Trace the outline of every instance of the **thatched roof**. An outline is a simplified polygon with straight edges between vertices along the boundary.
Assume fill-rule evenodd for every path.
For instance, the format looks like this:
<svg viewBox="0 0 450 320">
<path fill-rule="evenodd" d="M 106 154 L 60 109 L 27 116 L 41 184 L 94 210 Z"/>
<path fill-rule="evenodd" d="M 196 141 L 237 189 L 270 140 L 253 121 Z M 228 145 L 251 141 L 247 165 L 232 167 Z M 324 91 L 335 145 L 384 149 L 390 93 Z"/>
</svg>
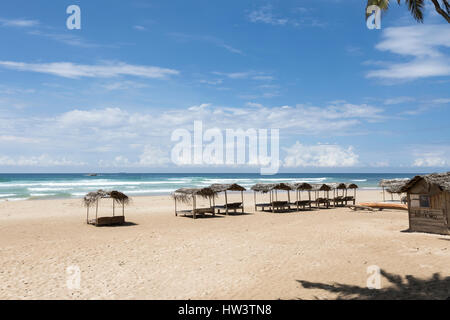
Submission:
<svg viewBox="0 0 450 320">
<path fill-rule="evenodd" d="M 289 184 L 293 190 L 311 190 L 312 188 L 313 187 L 309 184 L 304 182 L 302 183 L 295 183 Z"/>
<path fill-rule="evenodd" d="M 345 187 L 348 189 L 355 189 L 359 188 L 358 185 L 357 185 L 353 183 L 348 183 L 344 185 L 346 186 Z"/>
<path fill-rule="evenodd" d="M 258 192 L 266 193 L 273 190 L 284 190 L 286 191 L 293 190 L 293 187 L 290 185 L 286 183 L 270 184 L 263 184 L 259 183 L 261 184 L 257 184 L 251 187 L 251 190 Z"/>
<path fill-rule="evenodd" d="M 272 190 L 273 190 L 273 185 L 275 184 L 266 184 L 258 183 L 260 184 L 256 184 L 251 187 L 251 190 L 258 192 L 266 193 Z"/>
<path fill-rule="evenodd" d="M 234 183 L 235 184 L 213 184 L 208 188 L 210 188 L 215 192 L 234 191 L 246 191 L 246 188 Z"/>
<path fill-rule="evenodd" d="M 130 202 L 130 198 L 128 196 L 121 192 L 117 191 L 109 191 L 99 190 L 95 192 L 91 192 L 86 195 L 83 200 L 85 206 L 89 207 L 95 204 L 99 199 L 106 198 L 110 198 L 117 202 L 121 204 L 126 205 Z"/>
<path fill-rule="evenodd" d="M 398 178 L 396 179 L 383 179 L 379 182 L 379 186 L 384 188 L 390 193 L 401 193 L 402 188 L 412 179 L 406 178 Z"/>
<path fill-rule="evenodd" d="M 326 184 L 314 184 L 310 185 L 312 186 L 312 191 L 328 191 L 332 190 L 332 187 L 330 185 Z"/>
<path fill-rule="evenodd" d="M 287 183 L 277 183 L 279 184 L 275 184 L 273 188 L 275 190 L 283 190 L 287 191 L 292 190 L 294 189 Z"/>
<path fill-rule="evenodd" d="M 450 192 L 450 172 L 445 172 L 447 173 L 435 173 L 427 175 L 422 175 L 416 176 L 410 180 L 401 188 L 401 192 L 406 192 L 412 188 L 418 181 L 423 180 L 429 185 L 433 185 L 438 186 L 441 190 L 445 191 Z"/>
<path fill-rule="evenodd" d="M 325 183 L 327 184 L 323 184 L 325 185 L 331 188 L 330 189 L 330 190 L 337 189 L 345 189 L 345 184 L 341 183 Z"/>
<path fill-rule="evenodd" d="M 205 187 L 207 188 L 183 188 L 175 190 L 172 194 L 172 197 L 176 200 L 186 203 L 189 203 L 194 196 L 199 196 L 203 198 L 209 198 L 214 197 L 218 194 L 214 190 L 209 187 Z"/>
</svg>

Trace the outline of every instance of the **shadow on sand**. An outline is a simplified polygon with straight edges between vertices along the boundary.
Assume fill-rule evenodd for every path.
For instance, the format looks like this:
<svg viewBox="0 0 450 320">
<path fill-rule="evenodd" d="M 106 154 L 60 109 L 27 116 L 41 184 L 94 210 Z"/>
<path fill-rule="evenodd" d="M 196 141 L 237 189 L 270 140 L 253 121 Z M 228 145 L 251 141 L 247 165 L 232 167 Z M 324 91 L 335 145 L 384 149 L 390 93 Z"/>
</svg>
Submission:
<svg viewBox="0 0 450 320">
<path fill-rule="evenodd" d="M 228 216 L 240 216 L 253 215 L 253 213 L 245 212 L 244 213 L 240 212 L 230 212 L 229 211 Z M 222 216 L 226 217 L 227 216 L 226 213 L 222 212 L 220 213 L 216 213 L 216 215 Z"/>
<path fill-rule="evenodd" d="M 127 227 L 136 226 L 139 224 L 132 222 L 125 222 L 122 224 L 105 225 L 100 225 L 96 227 L 103 228 L 116 228 Z"/>
<path fill-rule="evenodd" d="M 319 289 L 338 294 L 337 299 L 385 300 L 450 300 L 450 277 L 443 277 L 438 273 L 433 274 L 429 279 L 420 279 L 408 274 L 404 279 L 398 275 L 390 274 L 381 269 L 381 275 L 388 280 L 389 284 L 382 280 L 382 288 L 378 290 L 376 289 L 369 289 L 366 287 L 362 287 L 337 283 L 331 285 L 329 284 L 317 283 L 301 280 L 297 280 L 305 289 Z"/>
</svg>

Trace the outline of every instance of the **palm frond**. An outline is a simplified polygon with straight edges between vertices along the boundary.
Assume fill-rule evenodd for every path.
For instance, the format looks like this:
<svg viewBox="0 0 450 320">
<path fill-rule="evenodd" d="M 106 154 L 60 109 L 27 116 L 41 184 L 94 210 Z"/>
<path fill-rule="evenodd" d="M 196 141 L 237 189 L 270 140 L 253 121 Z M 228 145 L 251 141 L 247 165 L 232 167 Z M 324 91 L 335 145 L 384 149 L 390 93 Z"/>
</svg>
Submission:
<svg viewBox="0 0 450 320">
<path fill-rule="evenodd" d="M 413 16 L 415 20 L 422 23 L 423 21 L 423 17 L 424 1 L 422 0 L 405 0 L 405 1 L 408 6 L 409 11 L 410 11 Z"/>
</svg>

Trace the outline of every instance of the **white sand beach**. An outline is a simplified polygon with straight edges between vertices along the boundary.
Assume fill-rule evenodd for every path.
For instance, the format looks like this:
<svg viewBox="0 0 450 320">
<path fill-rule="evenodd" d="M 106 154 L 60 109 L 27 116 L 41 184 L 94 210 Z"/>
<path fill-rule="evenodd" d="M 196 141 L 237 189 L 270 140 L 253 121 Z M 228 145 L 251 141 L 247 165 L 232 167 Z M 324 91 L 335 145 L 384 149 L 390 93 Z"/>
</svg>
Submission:
<svg viewBox="0 0 450 320">
<path fill-rule="evenodd" d="M 195 219 L 174 216 L 173 200 L 168 196 L 134 197 L 130 206 L 126 208 L 126 219 L 130 224 L 119 227 L 97 227 L 85 224 L 86 214 L 80 199 L 0 202 L 0 299 L 280 299 L 308 299 L 367 298 L 367 266 L 376 265 L 389 274 L 420 279 L 429 279 L 437 272 L 440 278 L 424 283 L 432 286 L 433 298 L 446 298 L 450 273 L 450 237 L 432 234 L 403 232 L 408 228 L 408 216 L 406 211 L 385 210 L 380 212 L 352 211 L 347 208 L 285 213 L 253 212 L 253 194 L 247 193 L 245 197 L 247 214 Z M 385 277 L 381 278 L 381 286 L 386 298 L 408 298 L 407 294 L 425 292 L 428 288 L 396 286 Z M 66 284 L 68 275 L 66 271 L 69 266 L 78 266 L 81 272 L 80 288 L 69 289 Z M 381 200 L 380 191 L 358 191 L 358 202 Z"/>
</svg>

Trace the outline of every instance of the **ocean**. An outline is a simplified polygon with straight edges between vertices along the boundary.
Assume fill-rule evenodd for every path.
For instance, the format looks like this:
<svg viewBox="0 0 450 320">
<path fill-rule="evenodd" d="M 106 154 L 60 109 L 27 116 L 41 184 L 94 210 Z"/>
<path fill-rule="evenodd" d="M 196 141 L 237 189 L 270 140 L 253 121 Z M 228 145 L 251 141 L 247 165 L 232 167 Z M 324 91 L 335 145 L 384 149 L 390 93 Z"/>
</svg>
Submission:
<svg viewBox="0 0 450 320">
<path fill-rule="evenodd" d="M 160 195 L 169 194 L 180 187 L 203 187 L 215 183 L 237 183 L 247 188 L 256 183 L 297 182 L 319 183 L 338 182 L 349 182 L 356 183 L 361 189 L 373 189 L 378 188 L 378 184 L 381 179 L 401 178 L 411 178 L 416 174 L 370 173 L 335 173 L 331 174 L 297 173 L 282 173 L 271 176 L 263 176 L 256 174 L 231 173 L 227 174 L 183 174 L 179 173 L 167 174 L 152 174 L 120 173 L 118 174 L 99 174 L 95 176 L 89 176 L 85 174 L 0 174 L 0 201 L 14 201 L 36 199 L 82 198 L 86 193 L 100 189 L 109 190 L 119 190 L 130 196 L 153 195 Z"/>
</svg>

